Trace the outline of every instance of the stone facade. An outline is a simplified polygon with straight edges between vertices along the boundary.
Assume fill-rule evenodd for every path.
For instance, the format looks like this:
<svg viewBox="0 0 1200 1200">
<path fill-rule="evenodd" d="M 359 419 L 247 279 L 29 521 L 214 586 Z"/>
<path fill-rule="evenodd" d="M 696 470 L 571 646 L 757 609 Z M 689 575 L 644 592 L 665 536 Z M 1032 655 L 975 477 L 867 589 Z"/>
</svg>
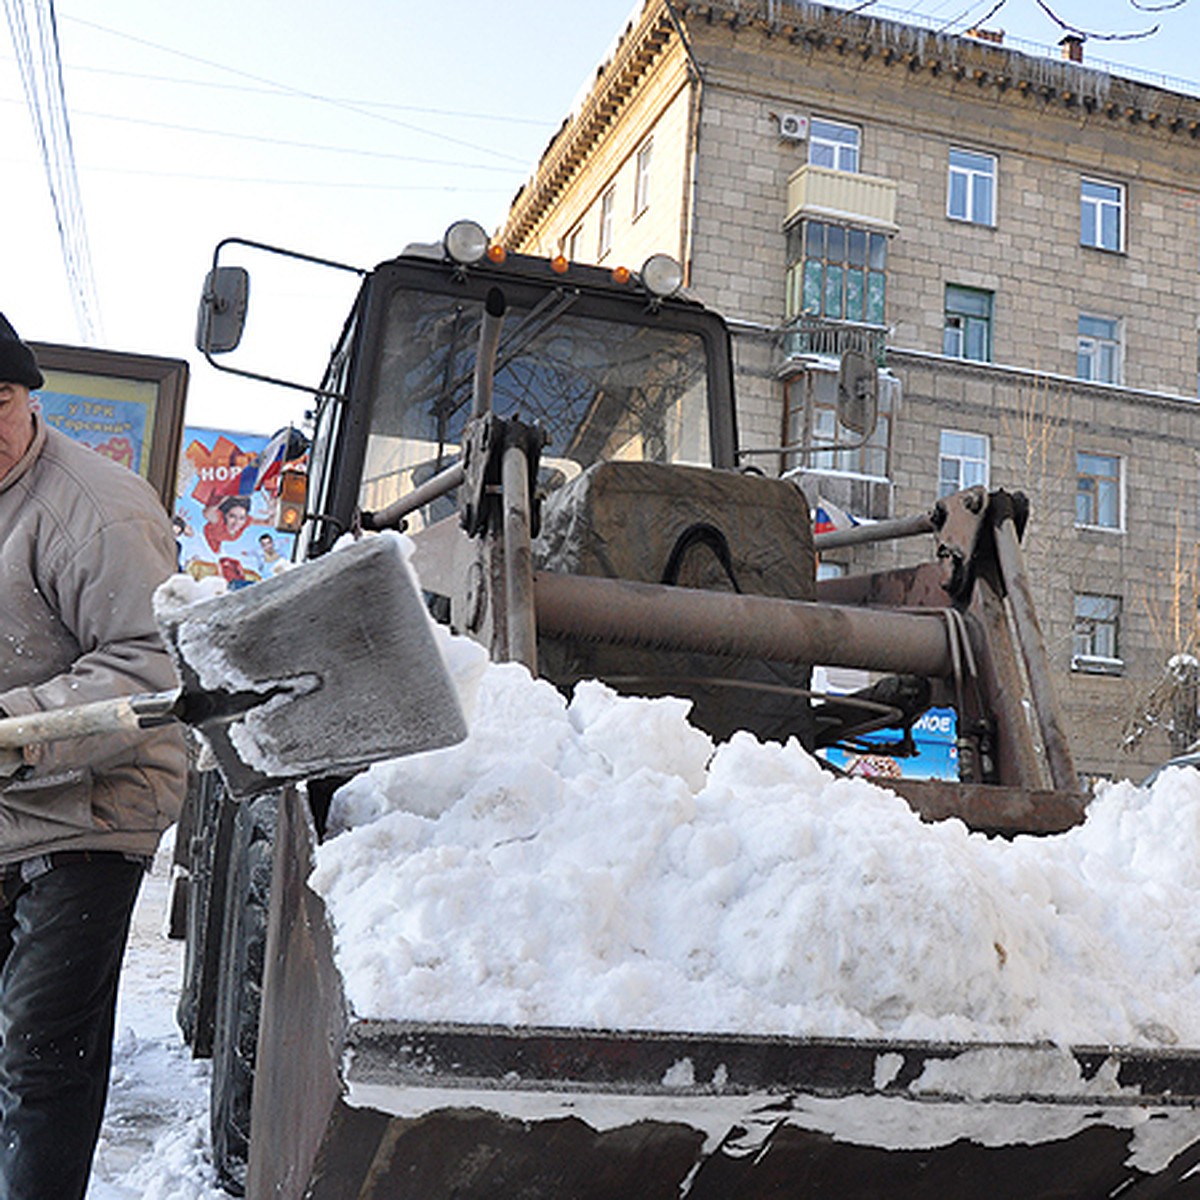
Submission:
<svg viewBox="0 0 1200 1200">
<path fill-rule="evenodd" d="M 1169 754 L 1166 735 L 1152 730 L 1132 754 L 1121 751 L 1122 737 L 1172 653 L 1194 649 L 1200 496 L 1200 413 L 1197 409 L 1200 312 L 1200 99 L 1108 75 L 1084 64 L 1018 53 L 977 37 L 954 37 L 788 0 L 701 4 L 647 0 L 577 112 L 565 123 L 511 209 L 502 237 L 511 248 L 636 267 L 652 252 L 667 251 L 684 261 L 690 293 L 722 312 L 735 328 L 742 446 L 772 447 L 814 433 L 816 399 L 832 364 L 788 336 L 788 322 L 813 301 L 809 244 L 786 230 L 805 222 L 887 238 L 882 328 L 888 369 L 904 396 L 879 438 L 881 458 L 826 457 L 823 464 L 780 455 L 755 457 L 763 469 L 796 470 L 806 488 L 873 518 L 927 511 L 937 493 L 944 430 L 985 446 L 989 485 L 1027 491 L 1034 507 L 1026 552 L 1079 766 L 1087 774 L 1137 777 Z M 820 164 L 813 131 L 852 138 L 856 160 Z M 919 558 L 926 548 L 896 543 L 855 553 L 859 562 L 882 565 Z M 1113 602 L 1112 625 L 1092 646 L 1088 604 Z M 636 205 L 639 156 L 649 144 L 649 190 Z M 1109 505 L 1093 523 L 1080 516 L 1100 491 Z M 845 274 L 845 313 L 851 313 L 850 264 Z M 835 278 L 832 257 L 812 279 Z M 1085 358 L 1088 370 L 1106 383 L 1079 380 Z M 778 376 L 785 359 L 794 366 L 791 380 Z"/>
</svg>

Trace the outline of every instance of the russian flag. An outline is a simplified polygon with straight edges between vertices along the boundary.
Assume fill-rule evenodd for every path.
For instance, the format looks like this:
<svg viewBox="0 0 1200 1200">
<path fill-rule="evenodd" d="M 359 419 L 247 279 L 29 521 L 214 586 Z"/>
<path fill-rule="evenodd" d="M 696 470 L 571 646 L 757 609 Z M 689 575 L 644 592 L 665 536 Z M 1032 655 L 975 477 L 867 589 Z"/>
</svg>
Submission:
<svg viewBox="0 0 1200 1200">
<path fill-rule="evenodd" d="M 819 498 L 813 515 L 814 533 L 818 534 L 848 529 L 858 524 L 858 520 L 833 503 L 823 498 Z"/>
<path fill-rule="evenodd" d="M 293 427 L 288 426 L 276 433 L 261 453 L 253 487 L 255 491 L 271 485 L 278 476 L 288 458 L 295 434 Z"/>
</svg>

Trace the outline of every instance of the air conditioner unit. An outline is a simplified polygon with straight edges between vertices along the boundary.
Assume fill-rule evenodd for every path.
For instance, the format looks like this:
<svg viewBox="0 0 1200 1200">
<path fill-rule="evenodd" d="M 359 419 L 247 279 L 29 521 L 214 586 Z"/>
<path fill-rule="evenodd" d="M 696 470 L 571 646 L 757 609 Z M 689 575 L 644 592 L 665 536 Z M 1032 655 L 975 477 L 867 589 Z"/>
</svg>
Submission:
<svg viewBox="0 0 1200 1200">
<path fill-rule="evenodd" d="M 807 139 L 809 122 L 806 116 L 795 113 L 783 113 L 778 116 L 780 137 L 785 140 L 794 141 L 802 141 Z"/>
</svg>

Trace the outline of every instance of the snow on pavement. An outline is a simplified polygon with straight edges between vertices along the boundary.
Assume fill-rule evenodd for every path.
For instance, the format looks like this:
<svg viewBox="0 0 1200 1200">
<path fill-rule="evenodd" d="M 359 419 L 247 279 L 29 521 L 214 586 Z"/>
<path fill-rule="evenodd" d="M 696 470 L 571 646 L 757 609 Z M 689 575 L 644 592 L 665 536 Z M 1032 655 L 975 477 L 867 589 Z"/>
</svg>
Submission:
<svg viewBox="0 0 1200 1200">
<path fill-rule="evenodd" d="M 218 1187 L 209 1152 L 208 1117 L 208 1063 L 193 1060 L 175 1021 L 184 950 L 182 941 L 168 940 L 163 932 L 171 854 L 170 831 L 140 892 L 123 971 L 118 1004 L 113 1068 L 107 1108 L 86 1200 L 228 1200 L 228 1194 Z"/>
</svg>

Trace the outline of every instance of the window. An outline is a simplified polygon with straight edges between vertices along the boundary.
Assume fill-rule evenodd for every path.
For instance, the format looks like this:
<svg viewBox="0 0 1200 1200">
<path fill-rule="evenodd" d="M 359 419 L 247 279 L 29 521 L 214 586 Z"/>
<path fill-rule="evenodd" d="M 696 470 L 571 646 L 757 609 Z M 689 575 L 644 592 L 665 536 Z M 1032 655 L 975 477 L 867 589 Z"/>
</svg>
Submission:
<svg viewBox="0 0 1200 1200">
<path fill-rule="evenodd" d="M 809 124 L 809 164 L 853 173 L 858 171 L 860 130 L 856 127 L 814 117 Z"/>
<path fill-rule="evenodd" d="M 1122 251 L 1124 247 L 1124 221 L 1125 191 L 1123 185 L 1084 178 L 1081 185 L 1081 241 L 1083 245 L 1110 251 Z"/>
<path fill-rule="evenodd" d="M 801 221 L 789 227 L 787 234 L 787 255 L 788 261 L 786 314 L 789 319 L 804 314 L 879 325 L 884 323 L 886 280 L 887 236 L 882 233 L 816 221 Z"/>
<path fill-rule="evenodd" d="M 990 155 L 952 148 L 949 152 L 949 172 L 947 200 L 947 214 L 951 219 L 992 226 L 995 222 L 996 157 Z"/>
<path fill-rule="evenodd" d="M 650 171 L 652 151 L 652 141 L 647 139 L 637 151 L 634 197 L 634 217 L 640 215 L 649 206 L 650 180 Z"/>
<path fill-rule="evenodd" d="M 885 376 L 879 380 L 877 425 L 864 445 L 861 435 L 839 424 L 837 417 L 838 372 L 830 370 L 803 371 L 785 383 L 785 425 L 788 445 L 806 446 L 806 452 L 788 455 L 787 467 L 886 481 L 889 475 L 890 438 L 895 402 L 893 383 Z M 849 449 L 837 448 L 849 444 Z"/>
<path fill-rule="evenodd" d="M 989 481 L 989 441 L 988 436 L 943 430 L 940 435 L 938 495 L 945 496 L 972 486 L 980 485 L 987 486 Z"/>
<path fill-rule="evenodd" d="M 1121 457 L 1077 451 L 1076 524 L 1080 526 L 1117 530 L 1122 527 L 1121 496 Z"/>
<path fill-rule="evenodd" d="M 705 331 L 677 321 L 643 323 L 632 346 L 629 324 L 613 319 L 612 305 L 573 304 L 569 293 L 548 316 L 542 288 L 526 287 L 509 290 L 507 316 L 518 336 L 508 338 L 495 366 L 490 399 L 496 418 L 520 417 L 538 424 L 546 438 L 545 457 L 573 477 L 575 466 L 616 459 L 700 464 L 714 462 L 713 436 L 722 432 L 712 417 L 716 403 L 709 386 L 714 356 Z M 379 369 L 370 382 L 370 428 L 365 435 L 362 504 L 378 509 L 407 493 L 430 476 L 432 447 L 460 444 L 472 409 L 472 361 L 486 311 L 484 288 L 467 297 L 462 289 L 396 288 L 379 300 Z M 354 325 L 343 339 L 343 347 L 359 330 Z M 321 410 L 345 410 L 335 403 Z M 432 519 L 445 507 L 438 501 Z"/>
<path fill-rule="evenodd" d="M 1119 626 L 1122 600 L 1118 597 L 1079 593 L 1074 596 L 1074 620 L 1072 670 L 1119 674 L 1124 666 L 1119 654 Z"/>
<path fill-rule="evenodd" d="M 614 189 L 610 187 L 601 197 L 600 208 L 598 250 L 597 257 L 601 260 L 610 250 L 612 245 L 614 198 Z"/>
<path fill-rule="evenodd" d="M 945 292 L 945 306 L 943 352 L 946 356 L 982 361 L 991 361 L 992 345 L 992 318 L 993 296 L 991 292 L 947 284 Z"/>
<path fill-rule="evenodd" d="M 1117 319 L 1084 314 L 1080 314 L 1078 321 L 1077 375 L 1079 379 L 1115 384 L 1120 382 L 1121 372 L 1121 334 L 1120 323 Z"/>
<path fill-rule="evenodd" d="M 582 225 L 576 225 L 570 232 L 565 240 L 564 250 L 565 256 L 572 263 L 579 260 L 579 254 L 582 241 Z"/>
</svg>

